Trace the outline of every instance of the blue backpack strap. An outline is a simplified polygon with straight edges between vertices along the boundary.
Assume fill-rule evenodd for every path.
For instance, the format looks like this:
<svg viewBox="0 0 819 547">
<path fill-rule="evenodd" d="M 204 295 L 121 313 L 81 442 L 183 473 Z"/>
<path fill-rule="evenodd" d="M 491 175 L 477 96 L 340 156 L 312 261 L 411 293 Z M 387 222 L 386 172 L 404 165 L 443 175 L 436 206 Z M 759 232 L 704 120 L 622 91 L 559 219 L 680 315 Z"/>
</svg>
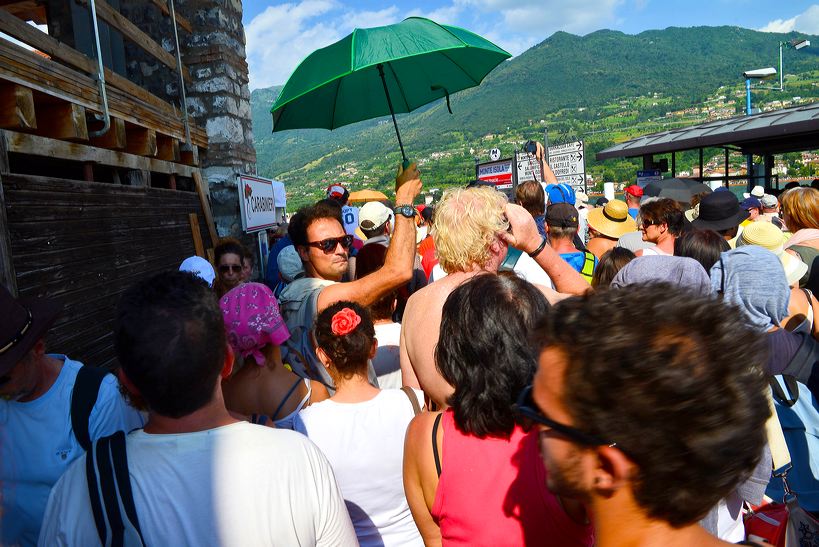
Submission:
<svg viewBox="0 0 819 547">
<path fill-rule="evenodd" d="M 108 372 L 103 368 L 88 366 L 82 366 L 79 370 L 72 390 L 70 412 L 72 428 L 76 439 L 83 449 L 88 452 L 91 446 L 91 441 L 89 431 L 89 423 L 91 412 L 97 400 L 101 384 Z"/>
<path fill-rule="evenodd" d="M 143 547 L 145 543 L 141 531 L 135 507 L 128 469 L 124 433 L 120 431 L 113 435 L 97 440 L 87 454 L 86 465 L 86 475 L 92 509 L 99 537 L 102 545 L 116 547 Z"/>
</svg>

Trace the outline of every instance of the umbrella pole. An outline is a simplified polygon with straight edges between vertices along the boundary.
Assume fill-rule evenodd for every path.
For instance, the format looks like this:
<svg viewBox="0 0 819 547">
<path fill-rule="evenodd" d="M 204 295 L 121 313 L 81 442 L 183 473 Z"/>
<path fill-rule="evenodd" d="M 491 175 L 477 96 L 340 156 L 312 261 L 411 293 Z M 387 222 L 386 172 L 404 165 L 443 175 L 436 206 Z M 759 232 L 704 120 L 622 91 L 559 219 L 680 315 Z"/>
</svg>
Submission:
<svg viewBox="0 0 819 547">
<path fill-rule="evenodd" d="M 401 151 L 404 168 L 408 167 L 408 161 L 405 154 L 393 108 L 389 94 L 384 73 L 383 66 L 380 62 L 377 66 L 382 81 L 388 105 L 392 118 Z"/>
</svg>

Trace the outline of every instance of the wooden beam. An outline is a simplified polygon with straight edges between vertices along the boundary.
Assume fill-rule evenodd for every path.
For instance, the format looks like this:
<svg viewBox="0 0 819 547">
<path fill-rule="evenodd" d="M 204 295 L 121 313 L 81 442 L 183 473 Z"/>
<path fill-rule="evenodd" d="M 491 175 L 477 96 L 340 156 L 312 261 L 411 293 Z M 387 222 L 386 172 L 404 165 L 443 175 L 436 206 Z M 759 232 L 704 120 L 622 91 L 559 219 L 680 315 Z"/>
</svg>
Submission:
<svg viewBox="0 0 819 547">
<path fill-rule="evenodd" d="M 85 55 L 4 11 L 0 9 L 0 31 L 5 33 L 63 62 L 88 74 L 97 74 L 97 62 L 91 59 Z M 173 111 L 173 106 L 127 79 L 104 67 L 105 82 L 143 101 L 156 107 L 166 109 L 169 113 Z"/>
<path fill-rule="evenodd" d="M 32 21 L 37 25 L 47 24 L 46 8 L 42 2 L 35 0 L 1 0 L 0 5 L 4 11 L 8 12 L 24 21 Z"/>
<path fill-rule="evenodd" d="M 12 129 L 33 129 L 37 127 L 35 112 L 33 95 L 32 90 L 20 85 L 9 83 L 2 83 L 0 86 L 0 127 Z"/>
<path fill-rule="evenodd" d="M 203 258 L 206 256 L 200 230 L 198 216 L 196 213 L 189 213 L 188 217 L 189 219 L 194 247 L 196 255 Z"/>
<path fill-rule="evenodd" d="M 39 104 L 35 107 L 38 121 L 36 132 L 39 135 L 56 139 L 82 141 L 87 141 L 89 137 L 87 125 L 85 108 L 77 104 L 66 102 Z"/>
<path fill-rule="evenodd" d="M 124 120 L 119 118 L 111 117 L 110 122 L 110 127 L 108 131 L 102 135 L 97 137 L 91 137 L 90 142 L 92 146 L 117 150 L 124 150 L 126 147 L 126 132 Z M 101 129 L 92 126 L 91 130 Z"/>
<path fill-rule="evenodd" d="M 157 136 L 156 131 L 142 127 L 126 124 L 126 151 L 129 153 L 144 156 L 148 156 L 152 157 L 156 156 L 158 151 L 157 144 Z"/>
<path fill-rule="evenodd" d="M 17 289 L 16 274 L 13 262 L 11 242 L 4 194 L 2 177 L 0 177 L 0 284 L 4 285 L 14 297 L 18 295 Z M 5 134 L 0 131 L 0 156 L 4 159 L 6 167 L 2 170 L 4 175 L 8 173 L 7 158 L 7 150 Z"/>
<path fill-rule="evenodd" d="M 101 107 L 97 82 L 85 74 L 43 57 L 10 42 L 0 39 L 0 79 L 28 87 L 38 92 L 82 105 L 91 110 L 101 112 Z M 112 86 L 108 86 L 109 109 L 112 114 L 132 123 L 154 129 L 169 135 L 177 135 L 180 139 L 184 134 L 184 127 L 177 111 L 169 104 L 149 94 L 161 106 L 145 100 L 140 94 L 121 90 Z M 191 125 L 191 134 L 193 142 L 200 146 L 207 146 L 207 136 L 204 129 L 195 125 Z M 137 90 L 142 90 L 138 86 L 134 86 Z"/>
<path fill-rule="evenodd" d="M 216 246 L 219 239 L 214 222 L 208 198 L 209 192 L 208 188 L 201 175 L 201 172 L 197 169 L 192 170 L 192 175 L 199 197 L 202 208 L 205 215 L 206 224 L 208 228 L 211 241 L 211 245 Z M 210 257 L 212 262 L 213 257 Z"/>
<path fill-rule="evenodd" d="M 190 177 L 199 172 L 196 168 L 185 165 L 142 156 L 75 143 L 51 139 L 34 135 L 5 130 L 0 130 L 7 140 L 9 152 L 81 162 L 88 161 L 110 166 L 128 169 L 135 169 L 166 174 L 174 173 L 180 176 Z"/>
<path fill-rule="evenodd" d="M 179 140 L 170 136 L 161 134 L 157 134 L 157 158 L 167 161 L 179 162 L 181 157 Z"/>
<path fill-rule="evenodd" d="M 155 57 L 161 62 L 173 70 L 177 69 L 175 56 L 168 52 L 148 35 L 141 30 L 124 16 L 103 0 L 95 0 L 96 12 L 98 17 L 119 31 L 132 42 Z M 182 73 L 186 81 L 190 83 L 191 79 L 190 74 L 186 67 L 182 66 Z M 75 0 L 79 3 L 88 6 L 88 0 Z"/>
<path fill-rule="evenodd" d="M 178 26 L 190 33 L 194 32 L 190 23 L 186 18 L 182 16 L 175 10 L 175 18 Z M 152 0 L 152 3 L 166 16 L 170 16 L 170 11 L 166 2 L 162 0 Z"/>
<path fill-rule="evenodd" d="M 196 145 L 192 145 L 191 150 L 187 151 L 181 151 L 180 156 L 180 161 L 185 164 L 193 166 L 199 166 L 199 157 L 198 148 Z"/>
</svg>

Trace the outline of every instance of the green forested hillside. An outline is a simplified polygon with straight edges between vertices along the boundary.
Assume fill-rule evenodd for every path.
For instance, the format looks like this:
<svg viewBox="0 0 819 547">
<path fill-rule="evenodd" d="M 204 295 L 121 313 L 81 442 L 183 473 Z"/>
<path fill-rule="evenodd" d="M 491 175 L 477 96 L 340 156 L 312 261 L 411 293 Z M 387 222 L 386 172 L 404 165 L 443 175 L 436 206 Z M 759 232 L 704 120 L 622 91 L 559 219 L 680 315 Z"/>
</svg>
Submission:
<svg viewBox="0 0 819 547">
<path fill-rule="evenodd" d="M 704 121 L 705 112 L 667 116 L 673 112 L 719 100 L 724 110 L 742 111 L 744 103 L 743 70 L 778 65 L 778 42 L 797 36 L 753 31 L 734 27 L 671 28 L 631 35 L 604 29 L 582 37 L 560 32 L 495 69 L 480 86 L 452 96 L 452 116 L 442 101 L 398 118 L 408 156 L 422 164 L 426 186 L 439 187 L 463 182 L 474 173 L 474 157 L 485 159 L 485 151 L 496 146 L 507 156 L 527 138 L 542 138 L 544 128 L 554 137 L 570 132 L 586 139 L 591 152 L 635 135 Z M 400 157 L 390 118 L 363 122 L 335 130 L 299 130 L 271 133 L 270 108 L 280 88 L 254 90 L 251 101 L 259 174 L 286 181 L 291 208 L 313 198 L 331 181 L 342 181 L 355 189 L 365 187 L 387 188 Z M 810 37 L 814 45 L 796 52 L 788 49 L 785 54 L 786 92 L 755 90 L 754 105 L 785 99 L 819 97 L 819 42 Z M 629 176 L 635 167 L 629 162 L 591 163 L 586 170 L 602 178 Z"/>
</svg>

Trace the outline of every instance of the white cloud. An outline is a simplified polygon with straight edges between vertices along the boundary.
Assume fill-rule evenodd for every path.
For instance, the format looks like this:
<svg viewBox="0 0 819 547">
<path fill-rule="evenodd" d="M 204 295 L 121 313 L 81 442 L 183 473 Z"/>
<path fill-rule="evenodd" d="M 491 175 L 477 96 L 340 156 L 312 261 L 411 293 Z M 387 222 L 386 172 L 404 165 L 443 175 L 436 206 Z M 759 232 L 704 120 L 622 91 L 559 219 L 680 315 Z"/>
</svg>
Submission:
<svg viewBox="0 0 819 547">
<path fill-rule="evenodd" d="M 496 12 L 502 16 L 506 32 L 513 34 L 530 35 L 533 39 L 542 40 L 558 30 L 579 34 L 583 34 L 612 25 L 616 19 L 615 10 L 624 0 L 494 0 L 454 0 L 483 12 Z"/>
<path fill-rule="evenodd" d="M 249 67 L 251 89 L 283 84 L 301 61 L 314 50 L 327 46 L 348 34 L 356 27 L 361 28 L 380 26 L 397 22 L 401 15 L 396 5 L 375 11 L 359 11 L 348 9 L 336 0 L 303 0 L 299 2 L 281 4 L 269 7 L 252 19 L 245 28 L 246 38 L 247 60 Z"/>
<path fill-rule="evenodd" d="M 301 60 L 314 50 L 329 45 L 356 29 L 396 23 L 406 15 L 423 16 L 440 23 L 462 26 L 488 38 L 515 56 L 559 30 L 582 35 L 601 28 L 610 28 L 619 22 L 615 11 L 628 0 L 440 0 L 440 4 L 426 11 L 416 9 L 406 13 L 394 5 L 371 11 L 357 10 L 342 3 L 350 0 L 296 0 L 269 7 L 252 19 L 246 27 L 247 55 L 252 89 L 284 83 Z M 629 0 L 644 4 L 647 0 Z"/>
<path fill-rule="evenodd" d="M 802 13 L 790 19 L 776 19 L 771 21 L 759 30 L 765 32 L 787 33 L 793 31 L 797 31 L 811 34 L 815 34 L 819 33 L 819 5 L 815 4 L 809 7 Z"/>
</svg>

